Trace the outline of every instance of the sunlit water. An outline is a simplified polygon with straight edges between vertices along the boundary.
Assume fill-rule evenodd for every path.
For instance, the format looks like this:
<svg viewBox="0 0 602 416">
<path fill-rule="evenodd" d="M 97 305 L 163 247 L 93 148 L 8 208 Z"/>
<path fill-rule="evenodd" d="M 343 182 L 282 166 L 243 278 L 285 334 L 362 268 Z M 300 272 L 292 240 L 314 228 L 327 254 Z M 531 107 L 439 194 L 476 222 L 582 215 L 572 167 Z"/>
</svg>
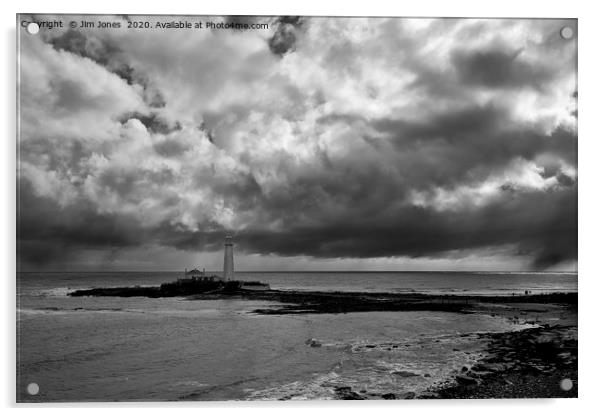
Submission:
<svg viewBox="0 0 602 416">
<path fill-rule="evenodd" d="M 434 384 L 447 379 L 452 372 L 478 359 L 483 347 L 475 336 L 460 336 L 485 331 L 505 331 L 520 328 L 499 317 L 432 312 L 384 312 L 271 316 L 252 314 L 253 309 L 270 307 L 270 303 L 237 300 L 191 301 L 180 298 L 73 298 L 66 296 L 68 291 L 84 287 L 146 285 L 172 280 L 178 274 L 160 273 L 54 273 L 50 274 L 20 274 L 18 281 L 18 397 L 24 401 L 198 400 L 261 399 L 333 399 L 335 386 L 346 386 L 378 394 L 390 392 L 401 394 L 408 391 L 419 393 Z M 577 291 L 577 278 L 573 275 L 457 275 L 429 274 L 357 273 L 293 274 L 289 273 L 241 274 L 236 277 L 270 282 L 274 288 L 314 290 L 346 290 L 448 292 L 450 288 L 463 293 L 511 293 L 510 286 L 516 291 Z M 27 395 L 26 386 L 34 382 L 40 386 L 40 392 L 34 396 Z M 323 345 L 313 348 L 305 342 L 312 337 Z"/>
</svg>

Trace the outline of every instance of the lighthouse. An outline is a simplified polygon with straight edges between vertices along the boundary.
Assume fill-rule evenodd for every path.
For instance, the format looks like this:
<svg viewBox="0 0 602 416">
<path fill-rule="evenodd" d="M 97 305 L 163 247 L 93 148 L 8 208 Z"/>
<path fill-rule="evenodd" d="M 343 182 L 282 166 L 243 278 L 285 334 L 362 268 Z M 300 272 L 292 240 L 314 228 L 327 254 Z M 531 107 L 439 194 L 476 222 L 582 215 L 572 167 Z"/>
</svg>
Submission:
<svg viewBox="0 0 602 416">
<path fill-rule="evenodd" d="M 222 279 L 225 281 L 233 280 L 234 278 L 233 250 L 233 244 L 231 235 L 225 238 L 224 249 L 224 262 L 223 275 Z"/>
</svg>

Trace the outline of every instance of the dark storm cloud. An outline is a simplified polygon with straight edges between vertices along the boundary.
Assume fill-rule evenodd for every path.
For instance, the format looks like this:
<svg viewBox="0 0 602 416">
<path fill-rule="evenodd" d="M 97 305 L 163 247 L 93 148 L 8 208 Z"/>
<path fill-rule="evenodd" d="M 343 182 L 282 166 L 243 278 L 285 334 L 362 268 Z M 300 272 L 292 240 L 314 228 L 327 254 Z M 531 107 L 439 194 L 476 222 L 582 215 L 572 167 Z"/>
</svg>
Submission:
<svg viewBox="0 0 602 416">
<path fill-rule="evenodd" d="M 569 187 L 574 185 L 576 181 L 576 180 L 565 174 L 561 172 L 556 173 L 556 178 L 559 184 Z"/>
<path fill-rule="evenodd" d="M 534 257 L 534 267 L 545 267 L 567 260 L 575 260 L 577 253 L 577 209 L 576 192 L 573 188 L 564 192 L 539 195 L 530 194 L 507 198 L 493 205 L 469 214 L 465 212 L 456 213 L 440 212 L 418 207 L 401 209 L 391 214 L 373 218 L 356 218 L 352 221 L 331 222 L 289 229 L 284 239 L 281 233 L 261 230 L 250 230 L 237 236 L 238 244 L 251 252 L 266 253 L 289 256 L 301 254 L 326 258 L 337 257 L 375 257 L 404 255 L 412 257 L 445 257 L 449 251 L 519 243 L 515 254 L 526 254 Z"/>
<path fill-rule="evenodd" d="M 213 231 L 193 232 L 178 224 L 163 223 L 150 229 L 142 225 L 138 216 L 109 213 L 99 213 L 95 206 L 83 201 L 68 207 L 62 207 L 51 198 L 41 197 L 34 192 L 29 181 L 20 181 L 18 200 L 19 211 L 17 221 L 18 257 L 22 265 L 40 266 L 67 261 L 77 252 L 83 249 L 108 250 L 116 250 L 149 245 L 154 243 L 189 250 L 218 248 L 223 242 L 224 229 L 217 224 L 208 223 L 202 225 L 204 229 Z M 132 181 L 124 181 L 122 176 L 117 175 L 111 178 L 104 178 L 105 184 L 121 192 L 131 192 Z"/>
<path fill-rule="evenodd" d="M 206 134 L 208 140 L 213 144 L 215 144 L 214 132 L 213 134 L 212 130 L 208 129 L 204 121 L 200 123 L 198 127 L 199 131 L 200 131 Z"/>
<path fill-rule="evenodd" d="M 542 88 L 554 75 L 554 67 L 550 63 L 534 64 L 527 63 L 521 59 L 522 49 L 508 50 L 504 48 L 492 48 L 474 51 L 466 51 L 460 50 L 455 52 L 452 59 L 461 81 L 466 84 L 478 85 L 496 88 L 515 88 L 528 86 L 538 89 Z"/>
<path fill-rule="evenodd" d="M 215 251 L 221 250 L 223 247 L 224 236 L 228 231 L 216 223 L 210 223 L 204 224 L 204 229 L 201 231 L 195 231 L 191 232 L 188 228 L 180 224 L 173 224 L 165 222 L 161 224 L 154 230 L 153 237 L 156 241 L 166 246 L 188 251 L 196 251 L 200 250 Z"/>
<path fill-rule="evenodd" d="M 151 91 L 149 95 L 149 97 L 148 102 L 150 107 L 156 108 L 160 108 L 165 107 L 166 103 L 164 96 L 158 91 Z"/>
<path fill-rule="evenodd" d="M 402 118 L 377 120 L 370 124 L 379 132 L 386 134 L 397 149 L 403 153 L 416 153 L 417 159 L 407 161 L 412 165 L 408 172 L 412 180 L 412 186 L 419 188 L 433 183 L 441 185 L 450 185 L 475 173 L 474 169 L 478 167 L 486 168 L 483 173 L 489 172 L 490 168 L 503 165 L 512 159 L 518 157 L 530 160 L 540 153 L 552 154 L 556 159 L 554 175 L 558 172 L 560 160 L 573 164 L 577 156 L 577 135 L 561 126 L 548 135 L 534 127 L 513 125 L 507 109 L 492 105 L 478 106 L 454 109 L 433 115 L 430 119 L 420 122 L 403 120 Z M 428 158 L 429 151 L 444 154 L 445 158 Z"/>
<path fill-rule="evenodd" d="M 287 53 L 295 50 L 295 46 L 297 39 L 297 31 L 302 25 L 302 19 L 298 16 L 281 16 L 276 22 L 277 27 L 275 32 L 268 42 L 270 50 L 275 54 L 281 56 Z"/>
<path fill-rule="evenodd" d="M 56 49 L 60 51 L 65 51 L 92 60 L 105 68 L 110 72 L 118 76 L 130 85 L 141 85 L 144 89 L 144 97 L 149 106 L 155 108 L 160 108 L 164 107 L 166 103 L 163 94 L 154 87 L 145 74 L 135 70 L 128 61 L 128 57 L 115 41 L 84 33 L 81 30 L 70 29 L 57 36 L 49 38 L 48 42 Z"/>
<path fill-rule="evenodd" d="M 17 232 L 19 244 L 18 256 L 24 264 L 30 263 L 38 265 L 70 257 L 72 248 L 109 248 L 134 246 L 142 243 L 146 234 L 136 218 L 98 213 L 93 205 L 85 203 L 64 208 L 51 199 L 38 196 L 33 190 L 30 183 L 22 179 L 19 183 L 18 205 L 19 209 L 17 225 Z"/>
<path fill-rule="evenodd" d="M 70 29 L 60 35 L 49 39 L 49 43 L 58 50 L 63 50 L 90 59 L 99 64 L 110 69 L 110 71 L 119 76 L 130 84 L 134 84 L 136 80 L 134 72 L 134 69 L 118 58 L 122 51 L 116 44 L 91 36 L 87 36 L 79 30 Z"/>
<path fill-rule="evenodd" d="M 69 29 L 61 35 L 53 38 L 50 38 L 49 43 L 58 50 L 62 50 L 88 58 L 104 66 L 108 64 L 111 56 L 119 51 L 118 48 L 107 43 L 98 41 L 94 42 L 89 40 L 89 38 L 80 31 L 72 29 Z"/>
<path fill-rule="evenodd" d="M 435 185 L 451 188 L 456 184 L 486 178 L 493 169 L 501 168 L 514 159 L 532 160 L 540 154 L 552 156 L 541 163 L 543 177 L 562 175 L 558 182 L 568 183 L 571 178 L 561 173 L 561 163 L 573 164 L 577 157 L 577 135 L 561 126 L 548 135 L 534 126 L 520 126 L 513 122 L 508 109 L 491 104 L 455 108 L 433 114 L 425 121 L 407 120 L 401 115 L 395 118 L 375 120 L 371 121 L 351 116 L 332 116 L 319 122 L 327 124 L 337 122 L 349 124 L 363 122 L 376 132 L 381 139 L 367 135 L 364 139 L 384 153 L 388 150 L 382 139 L 383 133 L 400 157 L 393 160 L 400 177 L 414 189 L 425 189 Z M 399 185 L 385 178 L 383 182 Z"/>
<path fill-rule="evenodd" d="M 572 187 L 563 192 L 512 196 L 484 209 L 468 214 L 464 212 L 454 213 L 438 212 L 425 208 L 405 208 L 370 218 L 356 213 L 336 221 L 329 218 L 311 225 L 292 226 L 284 232 L 252 228 L 237 234 L 237 248 L 242 252 L 289 256 L 304 255 L 320 258 L 365 258 L 403 255 L 413 257 L 445 257 L 450 251 L 518 243 L 516 254 L 533 256 L 533 267 L 541 268 L 576 258 L 577 224 L 576 188 Z M 19 221 L 19 237 L 22 261 L 38 264 L 55 261 L 69 255 L 71 248 L 105 248 L 134 247 L 156 243 L 189 251 L 218 250 L 223 243 L 223 235 L 232 231 L 215 223 L 203 224 L 203 231 L 193 231 L 180 224 L 163 223 L 151 230 L 140 225 L 137 218 L 106 214 L 97 214 L 91 206 L 64 210 L 48 199 L 33 197 L 28 186 L 21 186 L 21 206 L 27 205 Z M 271 206 L 273 215 L 286 215 L 285 210 L 302 207 L 305 201 L 289 201 Z M 240 195 L 240 189 L 229 189 L 234 194 Z M 256 192 L 249 190 L 249 203 Z"/>
<path fill-rule="evenodd" d="M 154 146 L 154 148 L 158 154 L 167 157 L 176 157 L 180 156 L 190 148 L 187 145 L 177 140 L 171 139 L 167 139 L 160 142 L 157 142 Z"/>
<path fill-rule="evenodd" d="M 175 131 L 181 130 L 181 126 L 179 122 L 170 123 L 159 115 L 156 113 L 152 112 L 149 114 L 133 113 L 129 113 L 122 116 L 119 121 L 122 123 L 124 123 L 131 119 L 136 119 L 140 121 L 149 131 L 153 133 L 168 134 Z"/>
</svg>

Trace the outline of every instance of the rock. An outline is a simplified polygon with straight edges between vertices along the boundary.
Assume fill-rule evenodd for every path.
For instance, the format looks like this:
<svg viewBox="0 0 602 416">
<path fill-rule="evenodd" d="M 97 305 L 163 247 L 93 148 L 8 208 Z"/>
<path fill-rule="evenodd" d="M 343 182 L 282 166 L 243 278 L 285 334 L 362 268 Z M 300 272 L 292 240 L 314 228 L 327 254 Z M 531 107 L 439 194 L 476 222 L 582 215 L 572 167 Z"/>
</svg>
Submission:
<svg viewBox="0 0 602 416">
<path fill-rule="evenodd" d="M 401 370 L 403 371 L 396 371 L 391 374 L 393 374 L 402 377 L 416 377 L 420 375 L 409 371 L 405 371 Z"/>
<path fill-rule="evenodd" d="M 466 376 L 462 375 L 458 375 L 457 377 L 456 375 L 456 380 L 459 384 L 464 385 L 474 385 L 478 384 L 477 380 L 473 378 Z"/>
<path fill-rule="evenodd" d="M 369 344 L 364 347 L 366 348 L 374 348 L 377 346 L 370 344 Z"/>
<path fill-rule="evenodd" d="M 465 375 L 472 378 L 479 379 L 489 376 L 489 375 L 493 373 L 490 372 L 482 371 L 477 371 L 469 370 Z"/>
<path fill-rule="evenodd" d="M 461 369 L 461 373 L 462 371 L 463 373 L 468 371 L 468 368 L 465 366 L 464 365 Z"/>
<path fill-rule="evenodd" d="M 479 372 L 496 372 L 501 371 L 505 369 L 505 366 L 501 364 L 497 363 L 478 363 L 472 367 L 472 370 Z"/>
<path fill-rule="evenodd" d="M 406 400 L 414 399 L 416 395 L 414 392 L 406 392 L 408 393 L 404 393 L 400 398 Z"/>
<path fill-rule="evenodd" d="M 546 367 L 540 365 L 532 364 L 528 364 L 524 367 L 534 372 L 535 373 L 541 373 L 546 371 L 547 370 Z"/>
<path fill-rule="evenodd" d="M 356 392 L 352 391 L 351 387 L 345 386 L 341 386 L 343 387 L 336 387 L 335 389 L 336 399 L 341 400 L 364 400 L 364 398 Z"/>
<path fill-rule="evenodd" d="M 386 394 L 382 394 L 381 397 L 386 400 L 394 400 L 396 399 L 396 395 L 392 393 L 384 393 Z"/>
<path fill-rule="evenodd" d="M 428 378 L 432 376 L 428 373 L 426 373 L 422 376 L 426 378 Z"/>
<path fill-rule="evenodd" d="M 313 347 L 321 347 L 322 345 L 319 341 L 313 338 L 311 338 L 307 340 L 306 339 L 305 343 L 310 346 Z"/>
</svg>

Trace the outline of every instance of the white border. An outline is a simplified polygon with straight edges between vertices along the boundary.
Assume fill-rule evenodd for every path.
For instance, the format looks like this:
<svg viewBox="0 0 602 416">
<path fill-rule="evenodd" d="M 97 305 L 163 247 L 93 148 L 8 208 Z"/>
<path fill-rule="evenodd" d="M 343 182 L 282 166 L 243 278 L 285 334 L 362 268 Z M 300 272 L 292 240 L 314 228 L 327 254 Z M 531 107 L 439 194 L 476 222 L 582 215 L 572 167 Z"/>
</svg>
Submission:
<svg viewBox="0 0 602 416">
<path fill-rule="evenodd" d="M 380 413 L 418 413 L 422 415 L 488 414 L 505 416 L 509 413 L 540 412 L 550 415 L 587 414 L 595 412 L 602 373 L 600 363 L 602 340 L 598 318 L 601 314 L 596 308 L 601 287 L 602 276 L 596 261 L 599 256 L 600 216 L 600 175 L 598 171 L 602 154 L 600 127 L 600 78 L 602 71 L 600 47 L 601 34 L 600 9 L 593 1 L 546 1 L 502 0 L 494 2 L 459 0 L 422 0 L 414 2 L 396 2 L 384 0 L 371 0 L 358 5 L 340 1 L 327 3 L 323 0 L 304 0 L 296 3 L 274 0 L 198 2 L 171 0 L 164 3 L 145 1 L 102 0 L 92 4 L 74 0 L 63 1 L 22 0 L 18 2 L 3 1 L 0 17 L 2 24 L 2 78 L 4 96 L 0 101 L 4 133 L 0 152 L 3 198 L 0 206 L 2 226 L 0 257 L 4 314 L 2 320 L 3 334 L 1 343 L 3 366 L 0 390 L 0 405 L 27 414 L 42 411 L 46 414 L 104 414 L 107 406 L 114 412 L 126 414 L 137 408 L 150 415 L 160 415 L 172 408 L 179 413 L 232 414 L 242 412 L 249 415 L 301 415 L 338 412 L 347 415 L 362 415 L 374 409 Z M 570 17 L 579 19 L 579 315 L 579 399 L 561 400 L 478 400 L 381 402 L 291 403 L 243 403 L 93 404 L 84 409 L 78 404 L 30 406 L 15 405 L 15 176 L 16 169 L 15 49 L 15 13 L 98 13 L 181 14 L 330 15 L 494 17 Z"/>
</svg>

